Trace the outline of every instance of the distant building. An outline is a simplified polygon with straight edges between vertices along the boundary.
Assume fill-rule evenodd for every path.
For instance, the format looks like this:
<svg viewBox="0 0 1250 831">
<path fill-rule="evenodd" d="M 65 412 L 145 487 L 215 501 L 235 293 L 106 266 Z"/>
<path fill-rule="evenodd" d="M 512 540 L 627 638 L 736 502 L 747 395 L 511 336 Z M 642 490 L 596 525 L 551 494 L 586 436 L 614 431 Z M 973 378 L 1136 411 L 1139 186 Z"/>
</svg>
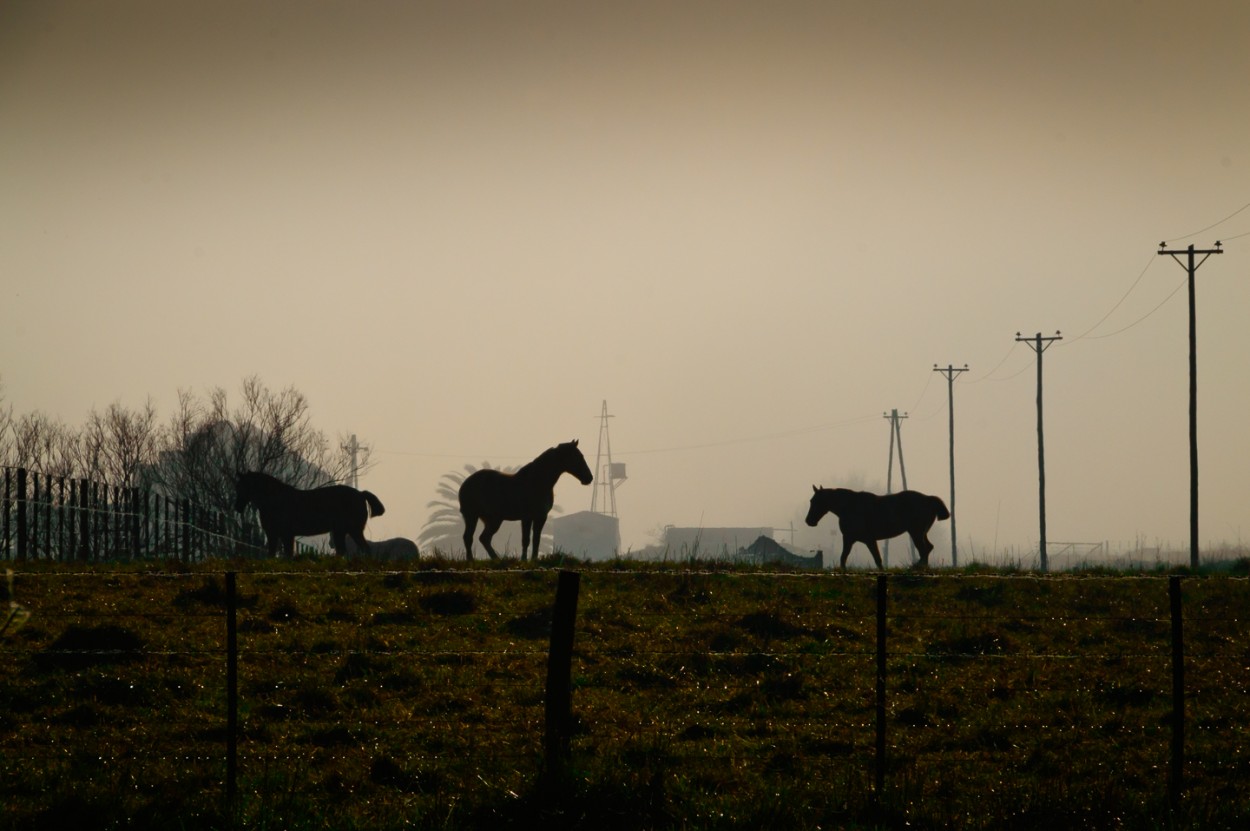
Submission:
<svg viewBox="0 0 1250 831">
<path fill-rule="evenodd" d="M 822 570 L 824 567 L 823 552 L 817 551 L 810 555 L 804 555 L 781 543 L 767 536 L 761 536 L 737 555 L 739 561 L 757 564 L 782 564 L 807 569 Z"/>
<path fill-rule="evenodd" d="M 589 560 L 610 560 L 615 558 L 620 550 L 619 518 L 601 513 L 585 511 L 550 519 L 547 524 L 551 529 L 554 551 Z"/>
<path fill-rule="evenodd" d="M 669 556 L 684 557 L 729 558 L 751 545 L 761 536 L 772 538 L 773 529 L 769 527 L 735 527 L 707 528 L 670 526 L 665 529 L 665 543 Z"/>
</svg>

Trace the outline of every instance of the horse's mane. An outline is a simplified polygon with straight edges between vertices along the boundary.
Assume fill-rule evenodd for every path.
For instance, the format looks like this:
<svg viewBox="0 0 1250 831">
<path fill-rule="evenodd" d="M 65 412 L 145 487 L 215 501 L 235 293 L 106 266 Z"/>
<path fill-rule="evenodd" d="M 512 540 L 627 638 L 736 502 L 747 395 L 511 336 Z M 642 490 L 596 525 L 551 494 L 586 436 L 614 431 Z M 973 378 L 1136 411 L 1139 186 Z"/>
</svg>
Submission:
<svg viewBox="0 0 1250 831">
<path fill-rule="evenodd" d="M 238 474 L 239 481 L 252 488 L 258 487 L 271 491 L 275 490 L 282 491 L 296 490 L 294 487 L 271 475 L 260 471 L 246 471 Z"/>
<path fill-rule="evenodd" d="M 544 451 L 538 456 L 515 471 L 514 476 L 522 477 L 535 471 L 542 469 L 551 458 L 559 452 L 564 445 L 557 445 Z"/>
<path fill-rule="evenodd" d="M 239 478 L 253 482 L 273 482 L 282 484 L 280 480 L 269 474 L 259 471 L 243 471 L 238 474 Z"/>
</svg>

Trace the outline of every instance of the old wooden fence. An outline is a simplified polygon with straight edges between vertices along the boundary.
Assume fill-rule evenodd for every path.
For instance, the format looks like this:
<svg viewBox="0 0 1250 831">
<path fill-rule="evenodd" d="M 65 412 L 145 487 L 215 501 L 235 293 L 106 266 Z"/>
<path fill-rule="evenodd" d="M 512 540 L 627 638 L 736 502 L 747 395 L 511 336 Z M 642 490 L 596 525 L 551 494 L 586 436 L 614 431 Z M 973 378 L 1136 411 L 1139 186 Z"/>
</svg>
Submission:
<svg viewBox="0 0 1250 831">
<path fill-rule="evenodd" d="M 96 561 L 110 559 L 152 559 L 169 558 L 192 562 L 215 556 L 254 556 L 264 552 L 264 538 L 254 523 L 244 523 L 186 499 L 174 499 L 146 489 L 115 486 L 87 479 L 56 477 L 22 468 L 4 468 L 0 525 L 0 560 L 48 559 L 62 561 Z"/>
</svg>

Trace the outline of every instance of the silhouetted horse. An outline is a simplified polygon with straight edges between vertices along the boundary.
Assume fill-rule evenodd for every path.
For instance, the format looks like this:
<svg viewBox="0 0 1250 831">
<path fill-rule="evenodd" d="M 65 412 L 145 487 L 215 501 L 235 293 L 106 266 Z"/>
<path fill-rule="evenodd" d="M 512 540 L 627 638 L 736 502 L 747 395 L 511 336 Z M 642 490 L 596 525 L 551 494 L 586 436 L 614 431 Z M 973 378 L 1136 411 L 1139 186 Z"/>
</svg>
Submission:
<svg viewBox="0 0 1250 831">
<path fill-rule="evenodd" d="M 294 537 L 330 533 L 336 552 L 345 552 L 345 537 L 350 536 L 361 551 L 369 552 L 369 545 L 362 535 L 367 518 L 384 514 L 384 505 L 370 491 L 360 491 L 345 485 L 334 485 L 308 490 L 297 489 L 263 472 L 245 472 L 237 475 L 235 510 L 242 512 L 250 503 L 257 508 L 266 537 L 269 556 L 276 556 L 280 545 L 287 556 L 294 556 Z"/>
<path fill-rule="evenodd" d="M 938 497 L 907 490 L 885 496 L 839 488 L 829 489 L 813 486 L 814 493 L 806 519 L 807 525 L 815 527 L 826 512 L 838 515 L 843 541 L 840 565 L 844 571 L 849 553 L 855 541 L 862 542 L 867 546 L 879 569 L 883 567 L 877 541 L 908 533 L 920 553 L 919 567 L 927 568 L 929 555 L 934 546 L 926 537 L 935 520 L 947 520 L 950 515 L 943 501 Z"/>
<path fill-rule="evenodd" d="M 532 532 L 533 544 L 533 560 L 537 559 L 542 530 L 554 502 L 554 486 L 563 473 L 573 474 L 584 486 L 593 482 L 593 476 L 575 440 L 547 449 L 535 459 L 511 474 L 492 469 L 477 470 L 466 478 L 459 488 L 459 506 L 465 523 L 464 540 L 467 559 L 472 559 L 473 534 L 479 517 L 485 525 L 479 538 L 491 558 L 498 559 L 490 541 L 504 520 L 520 520 L 522 525 L 522 544 L 521 559 L 525 560 Z"/>
</svg>

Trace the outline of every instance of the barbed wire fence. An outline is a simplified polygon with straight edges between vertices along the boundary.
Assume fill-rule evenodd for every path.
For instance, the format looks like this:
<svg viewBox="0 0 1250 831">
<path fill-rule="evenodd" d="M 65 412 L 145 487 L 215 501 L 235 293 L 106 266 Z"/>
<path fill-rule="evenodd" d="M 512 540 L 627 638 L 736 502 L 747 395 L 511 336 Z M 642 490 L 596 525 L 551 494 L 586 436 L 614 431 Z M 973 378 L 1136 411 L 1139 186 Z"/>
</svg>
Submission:
<svg viewBox="0 0 1250 831">
<path fill-rule="evenodd" d="M 186 792 L 238 796 L 256 812 L 365 799 L 379 810 L 491 794 L 520 794 L 558 755 L 586 777 L 602 771 L 641 782 L 680 777 L 688 790 L 786 792 L 832 813 L 883 803 L 968 820 L 1005 815 L 1047 795 L 1130 799 L 1142 794 L 1250 809 L 1240 784 L 1250 768 L 1250 641 L 1246 636 L 1250 581 L 1234 578 L 844 575 L 685 570 L 429 570 L 377 572 L 17 573 L 14 592 L 33 616 L 18 636 L 0 643 L 8 671 L 0 683 L 11 711 L 1 723 L 0 770 L 10 804 L 45 801 L 57 783 L 88 775 L 152 800 Z M 552 632 L 561 580 L 579 582 L 567 667 L 568 704 L 551 713 Z"/>
</svg>

